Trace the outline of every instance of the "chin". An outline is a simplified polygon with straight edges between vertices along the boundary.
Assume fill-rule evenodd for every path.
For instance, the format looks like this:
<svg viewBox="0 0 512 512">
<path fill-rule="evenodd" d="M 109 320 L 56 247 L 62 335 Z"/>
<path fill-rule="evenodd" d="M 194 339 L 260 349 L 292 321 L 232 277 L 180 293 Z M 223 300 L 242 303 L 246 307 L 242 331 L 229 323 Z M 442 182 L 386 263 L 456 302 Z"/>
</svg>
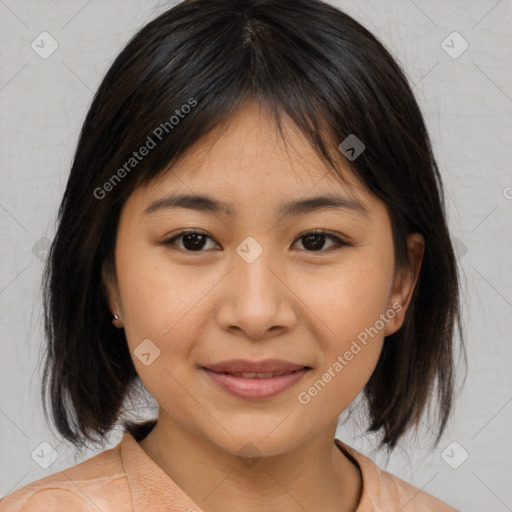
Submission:
<svg viewBox="0 0 512 512">
<path fill-rule="evenodd" d="M 301 437 L 297 434 L 299 431 L 299 425 L 282 425 L 283 417 L 275 419 L 271 427 L 267 421 L 259 425 L 255 420 L 246 429 L 239 425 L 235 428 L 226 427 L 228 434 L 222 429 L 223 434 L 220 439 L 210 438 L 210 441 L 227 453 L 243 458 L 268 457 L 272 457 L 280 455 L 296 448 L 301 445 Z"/>
</svg>

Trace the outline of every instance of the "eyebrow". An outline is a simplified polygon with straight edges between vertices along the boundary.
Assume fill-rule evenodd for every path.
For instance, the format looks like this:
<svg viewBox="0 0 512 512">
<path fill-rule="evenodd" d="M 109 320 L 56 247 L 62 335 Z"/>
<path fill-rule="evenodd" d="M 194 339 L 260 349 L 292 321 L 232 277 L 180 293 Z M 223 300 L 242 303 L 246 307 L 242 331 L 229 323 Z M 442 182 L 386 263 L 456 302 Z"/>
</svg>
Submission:
<svg viewBox="0 0 512 512">
<path fill-rule="evenodd" d="M 293 216 L 305 214 L 320 210 L 332 209 L 337 210 L 344 210 L 362 215 L 368 217 L 369 212 L 362 204 L 355 200 L 331 194 L 319 196 L 287 202 L 279 205 L 275 212 L 275 216 Z M 163 210 L 177 208 L 183 208 L 210 213 L 222 213 L 231 217 L 236 217 L 236 211 L 231 203 L 226 202 L 203 195 L 177 194 L 179 195 L 170 195 L 156 200 L 149 205 L 144 211 L 144 215 L 148 215 Z"/>
</svg>

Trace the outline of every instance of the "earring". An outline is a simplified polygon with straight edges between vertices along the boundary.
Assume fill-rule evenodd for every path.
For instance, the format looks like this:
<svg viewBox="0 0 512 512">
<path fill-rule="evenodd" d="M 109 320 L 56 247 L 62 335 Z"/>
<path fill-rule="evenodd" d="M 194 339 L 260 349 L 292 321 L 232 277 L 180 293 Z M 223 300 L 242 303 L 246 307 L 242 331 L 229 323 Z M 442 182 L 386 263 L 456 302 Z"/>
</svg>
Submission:
<svg viewBox="0 0 512 512">
<path fill-rule="evenodd" d="M 122 327 L 122 324 L 120 323 L 118 314 L 114 313 L 112 322 L 115 327 L 120 328 Z"/>
</svg>

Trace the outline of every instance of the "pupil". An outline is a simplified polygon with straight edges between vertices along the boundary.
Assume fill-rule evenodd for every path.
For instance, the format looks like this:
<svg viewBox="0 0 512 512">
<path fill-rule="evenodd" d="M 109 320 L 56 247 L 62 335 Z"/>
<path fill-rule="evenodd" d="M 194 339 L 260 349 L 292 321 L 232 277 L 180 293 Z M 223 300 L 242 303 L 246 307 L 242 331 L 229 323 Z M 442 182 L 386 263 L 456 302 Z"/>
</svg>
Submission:
<svg viewBox="0 0 512 512">
<path fill-rule="evenodd" d="M 204 235 L 199 234 L 195 233 L 191 233 L 184 236 L 183 245 L 188 249 L 192 250 L 197 249 L 195 250 L 200 249 L 203 247 L 204 243 Z M 191 241 L 193 242 L 191 243 L 187 243 Z"/>
<path fill-rule="evenodd" d="M 320 250 L 323 246 L 324 240 L 322 239 L 326 236 L 322 234 L 310 234 L 305 237 L 307 242 L 303 245 L 307 248 L 308 241 L 314 240 L 310 247 L 313 250 Z M 313 243 L 316 239 L 317 243 Z M 318 242 L 320 238 L 320 243 L 318 243 Z"/>
</svg>

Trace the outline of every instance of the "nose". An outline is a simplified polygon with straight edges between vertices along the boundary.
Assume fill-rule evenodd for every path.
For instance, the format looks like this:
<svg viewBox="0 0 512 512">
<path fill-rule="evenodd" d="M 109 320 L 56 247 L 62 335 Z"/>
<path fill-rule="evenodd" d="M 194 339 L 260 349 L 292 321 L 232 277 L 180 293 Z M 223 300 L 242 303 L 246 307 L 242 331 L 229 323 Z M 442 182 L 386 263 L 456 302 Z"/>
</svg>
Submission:
<svg viewBox="0 0 512 512">
<path fill-rule="evenodd" d="M 286 282 L 285 272 L 270 256 L 270 250 L 264 250 L 256 260 L 249 263 L 237 254 L 234 255 L 233 267 L 224 280 L 221 298 L 221 303 L 217 311 L 217 321 L 221 328 L 254 340 L 258 340 L 278 335 L 287 330 L 292 329 L 297 322 L 298 318 L 293 306 L 294 294 Z"/>
</svg>

